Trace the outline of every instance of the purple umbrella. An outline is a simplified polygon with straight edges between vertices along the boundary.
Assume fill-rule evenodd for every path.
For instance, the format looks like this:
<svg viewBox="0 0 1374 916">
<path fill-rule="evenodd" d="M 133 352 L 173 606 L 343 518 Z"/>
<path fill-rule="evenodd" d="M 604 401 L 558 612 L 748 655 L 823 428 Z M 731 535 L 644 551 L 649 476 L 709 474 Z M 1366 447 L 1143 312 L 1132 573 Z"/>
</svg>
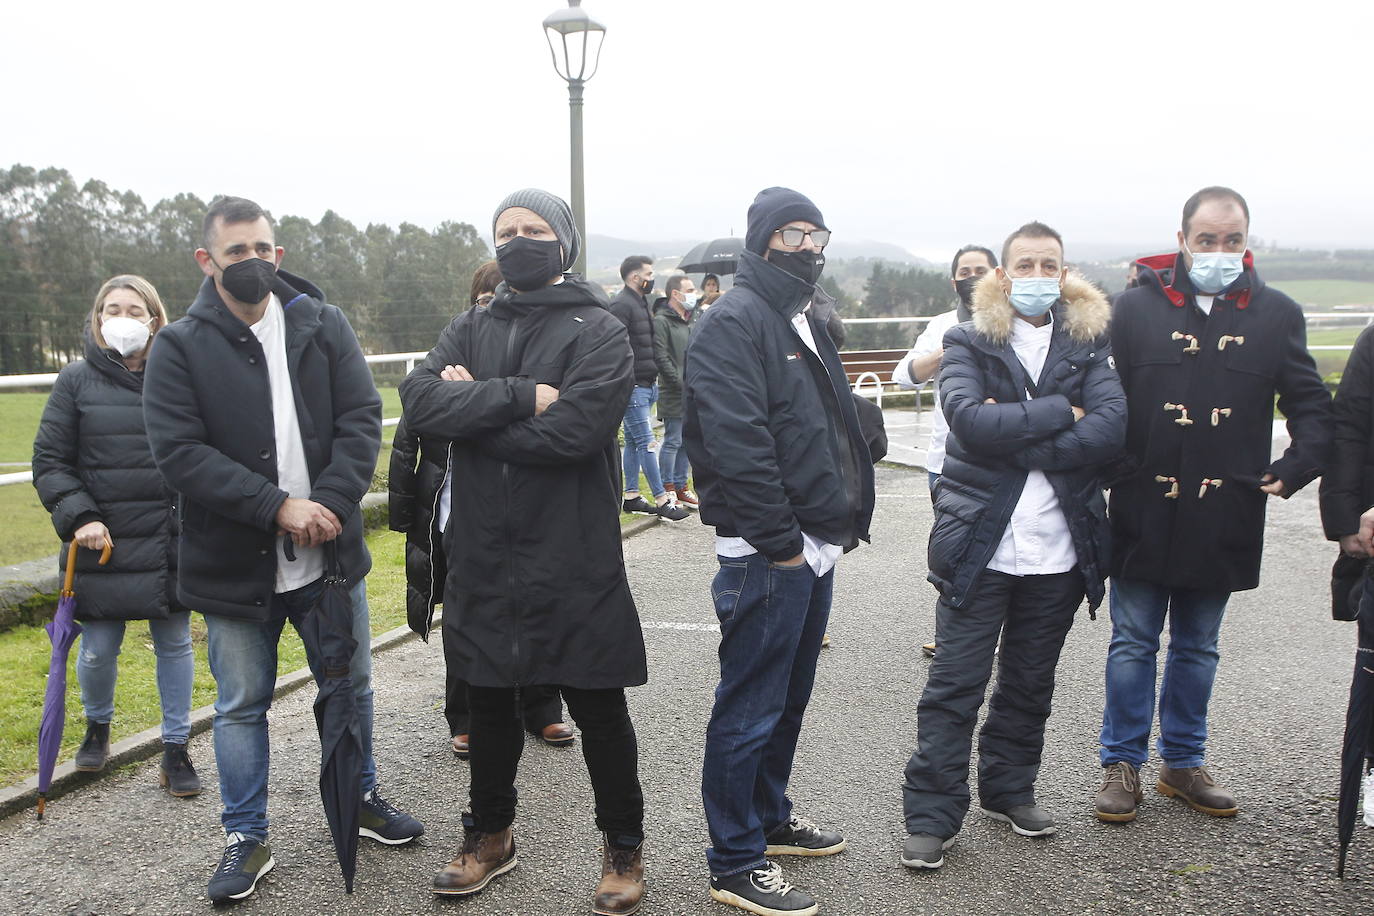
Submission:
<svg viewBox="0 0 1374 916">
<path fill-rule="evenodd" d="M 71 646 L 83 629 L 75 620 L 75 596 L 73 584 L 78 546 L 74 538 L 69 547 L 64 583 L 54 620 L 44 625 L 53 646 L 38 737 L 38 787 L 37 818 L 42 819 L 65 724 L 65 705 L 67 660 Z M 101 553 L 99 564 L 108 563 L 112 546 L 107 541 Z"/>
</svg>

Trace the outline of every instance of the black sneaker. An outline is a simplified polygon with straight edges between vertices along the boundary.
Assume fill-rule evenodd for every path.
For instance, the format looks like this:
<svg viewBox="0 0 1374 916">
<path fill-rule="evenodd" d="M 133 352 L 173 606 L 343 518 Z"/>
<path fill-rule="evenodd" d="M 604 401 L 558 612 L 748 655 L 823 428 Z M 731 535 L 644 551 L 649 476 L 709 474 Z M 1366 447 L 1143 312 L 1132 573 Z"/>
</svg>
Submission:
<svg viewBox="0 0 1374 916">
<path fill-rule="evenodd" d="M 207 892 L 212 903 L 221 903 L 231 900 L 240 900 L 252 894 L 259 879 L 276 867 L 270 848 L 264 841 L 235 832 L 226 836 L 226 844 L 219 866 L 208 884 Z"/>
<path fill-rule="evenodd" d="M 712 877 L 710 881 L 710 896 L 715 900 L 761 916 L 813 916 L 820 911 L 815 900 L 807 894 L 785 882 L 779 866 L 769 861 L 763 867 L 722 878 Z"/>
<path fill-rule="evenodd" d="M 649 503 L 641 496 L 637 496 L 631 499 L 627 499 L 623 500 L 622 507 L 623 512 L 629 514 L 659 515 L 657 508 Z"/>
<path fill-rule="evenodd" d="M 662 518 L 667 521 L 675 522 L 682 521 L 691 517 L 691 513 L 680 505 L 670 496 L 667 502 L 657 506 L 656 513 Z"/>
<path fill-rule="evenodd" d="M 911 869 L 938 869 L 944 864 L 944 853 L 954 842 L 954 838 L 943 838 L 929 834 L 919 833 L 907 835 L 901 856 L 901 864 Z"/>
<path fill-rule="evenodd" d="M 999 811 L 983 807 L 983 812 L 988 817 L 1009 824 L 1014 832 L 1022 836 L 1031 837 L 1051 835 L 1057 831 L 1057 826 L 1053 817 L 1045 810 L 1037 805 L 1018 805 Z"/>
<path fill-rule="evenodd" d="M 75 756 L 74 764 L 76 770 L 84 772 L 98 772 L 103 770 L 110 754 L 110 724 L 97 722 L 87 719 L 87 732 Z"/>
<path fill-rule="evenodd" d="M 781 855 L 821 856 L 839 853 L 845 849 L 847 843 L 839 832 L 824 830 L 807 818 L 793 814 L 788 821 L 767 834 L 765 854 L 770 856 Z"/>
<path fill-rule="evenodd" d="M 360 807 L 359 834 L 388 845 L 402 845 L 424 834 L 424 827 L 416 818 L 400 810 L 380 796 L 375 788 L 363 796 Z"/>
<path fill-rule="evenodd" d="M 191 797 L 200 794 L 202 786 L 198 776 L 189 758 L 185 744 L 164 743 L 164 753 L 160 770 L 160 784 L 168 789 L 169 793 L 176 797 Z"/>
</svg>

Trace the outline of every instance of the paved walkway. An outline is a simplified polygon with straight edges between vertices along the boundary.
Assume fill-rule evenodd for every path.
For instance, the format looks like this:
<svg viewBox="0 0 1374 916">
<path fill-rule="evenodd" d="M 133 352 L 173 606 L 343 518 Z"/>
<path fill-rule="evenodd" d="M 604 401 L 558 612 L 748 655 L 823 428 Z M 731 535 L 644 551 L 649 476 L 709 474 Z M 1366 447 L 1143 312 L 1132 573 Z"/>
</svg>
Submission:
<svg viewBox="0 0 1374 916">
<path fill-rule="evenodd" d="M 1080 616 L 1065 651 L 1040 785 L 1040 799 L 1062 818 L 1058 836 L 1033 842 L 972 812 L 942 871 L 915 874 L 899 866 L 901 772 L 915 733 L 915 705 L 927 670 L 916 646 L 930 635 L 932 590 L 923 580 L 929 504 L 921 472 L 882 468 L 873 545 L 846 556 L 839 567 L 831 649 L 824 651 L 792 787 L 800 811 L 846 831 L 851 847 L 839 857 L 785 863 L 788 878 L 815 893 L 831 916 L 956 913 L 1291 913 L 1336 914 L 1368 912 L 1374 869 L 1374 832 L 1360 826 L 1345 883 L 1333 878 L 1335 773 L 1354 638 L 1352 627 L 1328 620 L 1327 577 L 1332 550 L 1320 541 L 1314 492 L 1273 504 L 1263 588 L 1236 596 L 1223 637 L 1223 664 L 1213 706 L 1212 762 L 1242 800 L 1243 812 L 1232 821 L 1207 818 L 1149 792 L 1137 824 L 1102 825 L 1090 813 L 1098 778 L 1095 750 L 1109 622 Z M 438 646 L 411 642 L 377 657 L 377 747 L 385 794 L 423 818 L 430 832 L 410 848 L 385 849 L 363 840 L 355 895 L 343 895 L 315 787 L 318 755 L 308 688 L 282 700 L 273 713 L 272 819 L 278 868 L 236 912 L 248 914 L 507 914 L 561 916 L 585 912 L 599 863 L 587 780 L 579 752 L 529 744 L 520 774 L 519 867 L 473 900 L 433 900 L 428 882 L 459 844 L 468 768 L 451 755 L 441 714 L 442 660 Z M 195 738 L 190 750 L 211 790 L 193 801 L 170 799 L 157 786 L 156 762 L 135 766 L 55 801 L 41 825 L 28 812 L 0 822 L 0 914 L 200 914 L 211 912 L 203 890 L 218 857 L 218 802 L 210 737 Z M 641 742 L 641 769 L 649 806 L 649 895 L 643 912 L 663 916 L 734 913 L 706 898 L 703 853 L 706 835 L 699 796 L 702 737 L 716 678 L 714 619 L 706 590 L 714 567 L 709 531 L 694 522 L 658 526 L 626 543 L 627 562 L 644 621 L 652 681 L 630 694 Z"/>
</svg>

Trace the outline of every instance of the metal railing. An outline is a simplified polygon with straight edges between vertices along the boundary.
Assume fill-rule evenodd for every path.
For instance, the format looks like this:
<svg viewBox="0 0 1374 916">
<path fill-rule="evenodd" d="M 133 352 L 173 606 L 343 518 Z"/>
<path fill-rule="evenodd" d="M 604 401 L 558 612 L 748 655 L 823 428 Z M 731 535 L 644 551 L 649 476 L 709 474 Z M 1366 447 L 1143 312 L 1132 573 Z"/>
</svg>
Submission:
<svg viewBox="0 0 1374 916">
<path fill-rule="evenodd" d="M 27 388 L 48 388 L 56 381 L 58 372 L 14 375 L 0 375 L 0 391 Z M 864 372 L 853 383 L 853 391 L 861 396 L 872 399 L 881 407 L 884 390 L 884 381 L 876 372 Z M 403 363 L 406 373 L 412 371 L 416 363 L 428 355 L 428 351 L 366 355 L 365 360 L 370 366 Z M 1374 312 L 1309 312 L 1304 315 L 1308 322 L 1332 320 L 1345 325 L 1361 318 L 1366 326 L 1374 323 Z M 926 324 L 936 316 L 895 316 L 894 317 L 844 318 L 845 325 L 888 324 Z M 32 481 L 32 473 L 27 471 L 0 474 L 0 486 Z M 1308 351 L 1345 351 L 1352 347 L 1348 344 L 1309 345 Z M 399 417 L 383 419 L 383 427 L 394 427 L 399 421 Z"/>
</svg>

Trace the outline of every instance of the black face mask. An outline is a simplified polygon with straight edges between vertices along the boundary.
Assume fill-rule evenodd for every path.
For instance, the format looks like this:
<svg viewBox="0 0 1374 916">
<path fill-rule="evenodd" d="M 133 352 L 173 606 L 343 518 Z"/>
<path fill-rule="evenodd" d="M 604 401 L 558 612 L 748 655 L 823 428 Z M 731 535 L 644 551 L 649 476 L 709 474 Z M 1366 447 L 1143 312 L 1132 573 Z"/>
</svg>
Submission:
<svg viewBox="0 0 1374 916">
<path fill-rule="evenodd" d="M 500 272 L 509 287 L 518 292 L 528 292 L 543 288 L 555 277 L 562 273 L 562 253 L 560 243 L 556 240 L 542 241 L 519 236 L 496 248 L 496 256 Z"/>
<path fill-rule="evenodd" d="M 955 283 L 956 290 L 961 303 L 970 307 L 974 289 L 982 277 L 976 275 L 957 280 Z"/>
<path fill-rule="evenodd" d="M 790 274 L 808 283 L 813 285 L 819 280 L 825 264 L 824 253 L 809 250 L 787 251 L 768 249 L 766 260 Z"/>
<path fill-rule="evenodd" d="M 226 292 L 236 300 L 247 305 L 254 305 L 263 301 L 270 293 L 276 277 L 276 267 L 274 263 L 261 258 L 250 257 L 223 268 L 221 283 Z"/>
<path fill-rule="evenodd" d="M 642 294 L 646 296 L 650 294 L 654 289 L 656 285 L 656 279 L 648 279 L 641 281 L 640 285 Z"/>
</svg>

